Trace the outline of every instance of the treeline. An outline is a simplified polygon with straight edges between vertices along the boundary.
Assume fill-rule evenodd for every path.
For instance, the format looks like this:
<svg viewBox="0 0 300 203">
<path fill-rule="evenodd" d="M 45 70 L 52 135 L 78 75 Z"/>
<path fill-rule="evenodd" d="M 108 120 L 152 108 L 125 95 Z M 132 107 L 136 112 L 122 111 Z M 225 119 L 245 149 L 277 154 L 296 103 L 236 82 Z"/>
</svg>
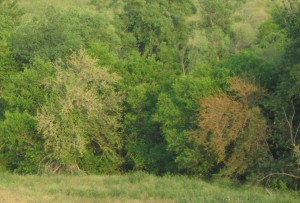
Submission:
<svg viewBox="0 0 300 203">
<path fill-rule="evenodd" d="M 114 173 L 141 170 L 156 174 L 174 173 L 207 176 L 219 176 L 246 181 L 259 181 L 272 187 L 299 189 L 300 161 L 300 113 L 300 9 L 298 1 L 271 2 L 273 12 L 258 23 L 241 11 L 245 8 L 246 0 L 124 0 L 111 1 L 95 0 L 90 2 L 95 12 L 75 10 L 62 11 L 49 7 L 42 16 L 36 16 L 29 20 L 23 18 L 25 12 L 15 1 L 0 0 L 0 165 L 1 169 L 21 173 L 64 172 L 82 171 L 95 174 Z"/>
</svg>

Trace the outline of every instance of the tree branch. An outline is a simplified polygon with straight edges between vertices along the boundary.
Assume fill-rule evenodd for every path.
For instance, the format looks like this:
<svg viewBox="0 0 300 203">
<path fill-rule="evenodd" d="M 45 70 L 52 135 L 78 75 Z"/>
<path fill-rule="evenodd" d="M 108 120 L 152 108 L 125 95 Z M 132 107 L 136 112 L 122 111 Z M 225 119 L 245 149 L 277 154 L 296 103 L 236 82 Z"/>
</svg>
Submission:
<svg viewBox="0 0 300 203">
<path fill-rule="evenodd" d="M 259 183 L 266 179 L 267 178 L 268 178 L 275 175 L 281 175 L 290 177 L 298 179 L 300 179 L 300 176 L 292 175 L 294 174 L 282 173 L 271 173 L 269 174 L 258 181 L 257 183 Z"/>
<path fill-rule="evenodd" d="M 300 127 L 300 123 L 297 128 L 294 136 L 294 140 L 293 141 L 296 146 L 296 142 L 297 138 L 296 140 Z"/>
<path fill-rule="evenodd" d="M 289 128 L 290 133 L 290 137 L 293 144 L 293 137 L 294 139 L 293 132 L 292 123 L 290 122 L 288 118 L 285 110 L 283 108 L 284 114 L 284 116 Z"/>
</svg>

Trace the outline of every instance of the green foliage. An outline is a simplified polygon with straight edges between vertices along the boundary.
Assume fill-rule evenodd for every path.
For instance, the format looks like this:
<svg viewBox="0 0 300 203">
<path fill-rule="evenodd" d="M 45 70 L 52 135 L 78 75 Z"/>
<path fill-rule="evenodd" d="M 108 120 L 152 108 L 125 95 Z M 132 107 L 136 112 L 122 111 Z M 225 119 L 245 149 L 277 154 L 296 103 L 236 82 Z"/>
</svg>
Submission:
<svg viewBox="0 0 300 203">
<path fill-rule="evenodd" d="M 37 135 L 36 128 L 36 123 L 34 119 L 31 115 L 26 112 L 21 113 L 17 111 L 15 112 L 5 112 L 5 120 L 0 122 L 0 135 L 1 137 L 0 142 L 2 147 L 1 149 L 1 153 L 3 157 L 6 162 L 6 168 L 12 171 L 23 173 L 37 173 L 39 169 L 39 164 L 43 157 L 42 142 L 41 138 Z"/>
<path fill-rule="evenodd" d="M 0 41 L 5 40 L 10 37 L 10 31 L 11 31 L 20 23 L 20 19 L 23 13 L 24 12 L 20 9 L 19 8 L 16 2 L 17 1 L 11 1 L 1 0 L 0 3 Z"/>
<path fill-rule="evenodd" d="M 50 7 L 43 16 L 38 19 L 34 19 L 28 23 L 20 27 L 13 36 L 12 43 L 12 51 L 17 60 L 22 63 L 32 63 L 34 58 L 37 57 L 54 61 L 60 58 L 64 58 L 74 51 L 78 50 L 82 47 L 88 47 L 91 42 L 96 40 L 100 40 L 110 44 L 110 43 L 114 44 L 113 48 L 117 49 L 117 44 L 120 43 L 118 37 L 114 33 L 114 28 L 109 25 L 105 15 L 88 13 L 81 13 L 78 11 L 71 11 L 63 13 L 56 10 L 52 7 Z"/>
<path fill-rule="evenodd" d="M 232 30 L 234 34 L 235 50 L 237 51 L 250 46 L 256 39 L 256 35 L 255 31 L 250 24 L 242 23 L 236 23 L 235 25 L 234 23 Z"/>
<path fill-rule="evenodd" d="M 28 67 L 24 71 L 18 72 L 10 73 L 10 77 L 6 77 L 3 82 L 3 91 L 1 97 L 3 102 L 2 109 L 5 113 L 1 122 L 1 141 L 3 144 L 3 149 L 2 154 L 7 163 L 7 169 L 24 173 L 34 173 L 38 171 L 39 163 L 42 158 L 42 143 L 43 143 L 36 130 L 36 123 L 33 117 L 35 114 L 37 109 L 44 101 L 44 97 L 47 92 L 44 88 L 43 83 L 44 79 L 50 75 L 52 66 L 40 60 L 36 60 L 32 67 Z"/>
<path fill-rule="evenodd" d="M 236 10 L 241 4 L 245 2 L 245 0 L 198 0 L 201 8 L 204 13 L 204 22 L 207 26 L 211 27 L 215 27 L 215 26 L 219 27 L 224 31 L 226 32 L 230 26 L 232 22 L 233 15 Z"/>
<path fill-rule="evenodd" d="M 122 0 L 90 0 L 90 4 L 96 7 L 97 10 L 101 12 L 108 12 L 116 14 L 120 12 L 121 12 L 124 1 Z"/>
<path fill-rule="evenodd" d="M 124 7 L 125 12 L 120 15 L 122 29 L 125 33 L 123 43 L 123 47 L 126 48 L 130 46 L 134 41 L 134 49 L 138 50 L 143 55 L 147 57 L 155 55 L 160 61 L 165 61 L 165 66 L 184 74 L 187 72 L 186 55 L 188 51 L 188 38 L 189 26 L 185 20 L 185 17 L 195 13 L 195 8 L 190 0 L 188 1 L 177 0 L 173 1 L 157 0 L 153 1 L 137 0 L 126 0 Z M 168 52 L 165 51 L 167 47 Z"/>
<path fill-rule="evenodd" d="M 270 170 L 266 173 L 275 172 L 280 172 L 289 174 L 293 174 L 297 176 L 299 168 L 297 163 L 299 141 L 297 129 L 298 121 L 299 101 L 297 86 L 298 77 L 297 76 L 298 62 L 298 57 L 294 55 L 297 51 L 298 47 L 297 40 L 299 34 L 296 32 L 298 24 L 296 19 L 299 13 L 292 1 L 287 1 L 283 8 L 278 7 L 273 14 L 273 19 L 267 22 L 260 27 L 259 41 L 258 45 L 253 49 L 253 53 L 265 60 L 271 69 L 269 76 L 267 76 L 268 72 L 266 72 L 266 77 L 272 83 L 267 83 L 267 87 L 270 92 L 269 97 L 264 103 L 265 112 L 268 117 L 271 129 L 269 141 L 270 150 L 274 159 L 272 163 L 265 165 Z M 289 187 L 298 188 L 297 179 L 278 175 L 268 178 L 265 183 L 277 187 Z"/>
<path fill-rule="evenodd" d="M 114 68 L 123 76 L 122 87 L 126 93 L 124 116 L 124 121 L 126 138 L 125 147 L 129 161 L 128 168 L 141 169 L 157 173 L 162 173 L 173 169 L 170 163 L 172 159 L 170 154 L 166 152 L 166 145 L 161 135 L 159 123 L 152 118 L 156 111 L 156 104 L 159 93 L 163 91 L 170 86 L 172 80 L 175 76 L 174 72 L 165 70 L 163 64 L 155 60 L 154 57 L 146 58 L 142 56 L 137 52 L 132 52 L 130 57 Z"/>
<path fill-rule="evenodd" d="M 44 87 L 45 83 L 45 79 L 53 73 L 53 69 L 51 63 L 46 63 L 39 59 L 36 59 L 30 67 L 26 68 L 22 71 L 12 74 L 3 82 L 3 88 L 4 90 L 2 94 L 2 98 L 6 101 L 7 105 L 6 104 L 6 109 L 14 110 L 18 110 L 22 112 L 26 111 L 32 115 L 35 115 L 37 108 L 42 105 L 45 99 L 44 97 L 47 91 Z"/>
<path fill-rule="evenodd" d="M 157 174 L 173 173 L 209 176 L 218 175 L 254 181 L 271 172 L 299 175 L 299 122 L 300 100 L 299 45 L 300 34 L 299 1 L 235 0 L 119 0 L 32 1 L 20 2 L 29 12 L 25 13 L 15 1 L 0 0 L 0 158 L 1 168 L 23 173 L 35 173 L 41 170 L 77 172 L 82 170 L 89 173 L 115 173 L 122 171 L 142 170 Z M 263 179 L 263 183 L 276 187 L 298 189 L 300 184 L 289 176 L 272 176 Z M 249 84 L 241 83 L 233 88 L 230 82 L 231 77 L 248 79 L 265 88 L 265 97 L 258 100 L 256 90 L 249 95 Z M 142 182 L 143 173 L 128 178 L 133 182 Z M 121 195 L 123 191 L 117 190 L 114 195 Z M 91 56 L 99 60 L 91 59 L 83 50 Z M 266 12 L 273 8 L 271 15 Z M 219 202 L 225 199 L 218 196 Z"/>
<path fill-rule="evenodd" d="M 4 117 L 3 116 L 3 108 L 4 110 L 3 103 L 4 103 L 2 99 L 1 98 L 1 91 L 3 88 L 3 82 L 9 75 L 18 70 L 17 64 L 16 63 L 10 50 L 9 43 L 10 38 L 12 33 L 20 23 L 20 19 L 23 13 L 18 7 L 15 0 L 11 2 L 2 0 L 0 2 L 0 118 Z"/>
<path fill-rule="evenodd" d="M 159 121 L 162 125 L 161 129 L 164 137 L 167 143 L 167 149 L 176 155 L 175 162 L 177 163 L 177 167 L 182 170 L 186 170 L 189 172 L 200 172 L 196 162 L 197 156 L 202 154 L 198 154 L 199 150 L 189 138 L 189 137 L 197 128 L 196 121 L 199 99 L 208 96 L 217 91 L 218 87 L 217 82 L 213 80 L 210 73 L 198 78 L 195 71 L 195 75 L 182 76 L 174 83 L 170 92 L 160 94 L 158 100 L 158 110 L 155 116 L 155 120 Z"/>
<path fill-rule="evenodd" d="M 277 66 L 273 67 L 273 61 L 269 61 L 261 55 L 259 55 L 256 53 L 263 50 L 255 49 L 255 51 L 251 51 L 247 50 L 229 57 L 217 65 L 221 68 L 225 68 L 231 72 L 230 74 L 231 76 L 238 75 L 244 77 L 249 77 L 256 80 L 261 86 L 268 88 L 273 88 L 277 81 L 279 76 L 279 71 Z"/>
<path fill-rule="evenodd" d="M 73 54 L 65 64 L 59 64 L 55 65 L 56 75 L 46 86 L 52 91 L 47 98 L 47 102 L 42 106 L 36 117 L 37 123 L 37 128 L 45 141 L 44 148 L 47 155 L 47 162 L 45 166 L 55 171 L 61 169 L 72 170 L 74 166 L 77 167 L 77 160 L 81 158 L 89 147 L 93 148 L 93 153 L 98 156 L 97 162 L 101 162 L 103 172 L 111 172 L 117 169 L 122 162 L 119 152 L 122 145 L 120 132 L 121 128 L 120 117 L 122 96 L 116 89 L 115 85 L 120 79 L 117 75 L 108 73 L 106 69 L 95 67 L 95 60 L 89 58 L 82 50 L 77 54 Z"/>
<path fill-rule="evenodd" d="M 230 45 L 230 40 L 229 36 L 220 29 L 221 28 L 216 27 L 208 30 L 207 35 L 208 41 L 210 45 L 209 54 L 210 55 L 216 57 L 210 61 L 215 61 L 215 60 L 219 61 L 220 59 L 224 59 L 225 57 L 229 55 Z"/>
</svg>

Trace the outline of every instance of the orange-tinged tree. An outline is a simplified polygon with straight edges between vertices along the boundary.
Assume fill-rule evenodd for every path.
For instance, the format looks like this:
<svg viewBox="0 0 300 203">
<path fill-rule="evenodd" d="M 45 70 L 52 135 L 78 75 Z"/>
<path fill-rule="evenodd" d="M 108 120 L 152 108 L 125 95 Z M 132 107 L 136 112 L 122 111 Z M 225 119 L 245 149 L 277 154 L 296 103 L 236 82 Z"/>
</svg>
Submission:
<svg viewBox="0 0 300 203">
<path fill-rule="evenodd" d="M 268 128 L 267 123 L 260 109 L 256 104 L 263 92 L 263 90 L 257 86 L 239 78 L 233 78 L 230 83 L 230 90 L 227 94 L 221 93 L 213 97 L 207 98 L 201 101 L 201 109 L 199 119 L 199 125 L 201 129 L 201 133 L 197 134 L 194 138 L 197 143 L 203 146 L 206 152 L 215 155 L 216 163 L 225 165 L 224 174 L 231 176 L 235 176 L 242 175 L 248 172 L 248 170 L 261 162 L 265 158 L 269 156 L 269 151 L 267 141 L 267 134 Z"/>
</svg>

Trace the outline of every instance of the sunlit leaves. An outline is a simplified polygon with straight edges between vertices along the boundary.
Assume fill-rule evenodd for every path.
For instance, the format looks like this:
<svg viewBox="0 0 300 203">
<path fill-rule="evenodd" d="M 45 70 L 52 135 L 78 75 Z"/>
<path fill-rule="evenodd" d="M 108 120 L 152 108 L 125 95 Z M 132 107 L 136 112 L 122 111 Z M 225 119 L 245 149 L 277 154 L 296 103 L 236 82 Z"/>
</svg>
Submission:
<svg viewBox="0 0 300 203">
<path fill-rule="evenodd" d="M 94 146 L 94 152 L 98 151 L 104 165 L 113 170 L 121 163 L 121 159 L 118 154 L 118 150 L 122 147 L 120 134 L 121 126 L 120 120 L 122 95 L 116 89 L 114 85 L 121 79 L 115 74 L 110 74 L 106 69 L 97 67 L 94 59 L 89 58 L 82 50 L 77 54 L 73 54 L 65 65 L 59 63 L 55 66 L 56 72 L 56 77 L 48 83 L 48 87 L 53 92 L 49 96 L 45 105 L 43 105 L 36 118 L 38 123 L 38 130 L 42 135 L 45 141 L 44 147 L 49 161 L 48 164 L 54 164 L 60 168 L 65 166 L 69 167 L 75 164 L 78 160 L 86 151 L 89 145 Z"/>
</svg>

